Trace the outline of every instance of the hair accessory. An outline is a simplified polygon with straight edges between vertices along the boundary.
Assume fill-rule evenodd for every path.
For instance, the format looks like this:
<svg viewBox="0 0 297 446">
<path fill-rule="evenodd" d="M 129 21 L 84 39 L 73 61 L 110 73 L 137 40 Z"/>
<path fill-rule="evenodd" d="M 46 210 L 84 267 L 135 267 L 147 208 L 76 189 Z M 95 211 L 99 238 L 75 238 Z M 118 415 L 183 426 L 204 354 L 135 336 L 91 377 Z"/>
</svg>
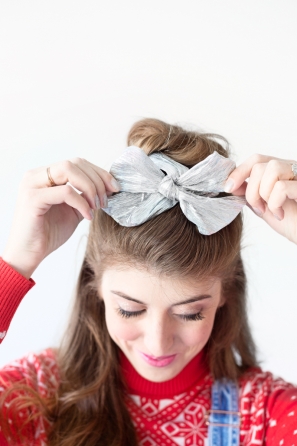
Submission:
<svg viewBox="0 0 297 446">
<path fill-rule="evenodd" d="M 50 173 L 50 167 L 48 167 L 47 170 L 47 175 L 51 186 L 49 187 L 57 186 L 53 180 Z"/>
<path fill-rule="evenodd" d="M 215 152 L 202 161 L 198 163 L 190 169 L 161 153 L 155 153 L 148 155 L 141 149 L 135 146 L 131 146 L 124 150 L 120 157 L 113 162 L 110 172 L 120 184 L 121 188 L 120 192 L 108 197 L 108 206 L 103 210 L 122 226 L 137 226 L 171 208 L 179 202 L 181 208 L 186 217 L 196 225 L 200 233 L 207 235 L 215 233 L 233 221 L 246 203 L 245 197 L 227 196 L 218 197 L 219 193 L 224 192 L 224 184 L 229 175 L 235 169 L 235 162 Z"/>
<path fill-rule="evenodd" d="M 297 163 L 292 163 L 291 165 L 291 169 L 293 173 L 293 177 L 289 179 L 292 180 L 293 180 L 297 179 L 297 178 L 294 177 L 297 177 Z"/>
</svg>

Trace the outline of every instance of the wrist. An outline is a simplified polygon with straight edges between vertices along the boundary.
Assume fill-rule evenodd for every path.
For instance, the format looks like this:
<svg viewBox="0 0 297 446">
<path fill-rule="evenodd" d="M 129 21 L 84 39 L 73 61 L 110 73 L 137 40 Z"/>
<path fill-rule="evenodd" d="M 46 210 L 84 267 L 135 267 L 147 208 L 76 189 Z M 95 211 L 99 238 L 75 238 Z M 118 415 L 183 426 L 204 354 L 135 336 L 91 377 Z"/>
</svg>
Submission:
<svg viewBox="0 0 297 446">
<path fill-rule="evenodd" d="M 4 252 L 1 256 L 4 261 L 16 271 L 27 279 L 29 280 L 37 267 L 38 266 L 34 267 L 30 262 L 23 261 L 21 255 L 16 256 L 7 252 Z"/>
</svg>

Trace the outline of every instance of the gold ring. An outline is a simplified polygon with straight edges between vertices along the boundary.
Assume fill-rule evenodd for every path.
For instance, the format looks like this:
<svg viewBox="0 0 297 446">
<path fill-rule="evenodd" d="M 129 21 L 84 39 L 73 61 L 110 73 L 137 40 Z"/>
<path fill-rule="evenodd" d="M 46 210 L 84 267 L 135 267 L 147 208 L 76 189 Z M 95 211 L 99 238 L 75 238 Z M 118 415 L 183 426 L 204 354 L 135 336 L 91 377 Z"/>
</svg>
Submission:
<svg viewBox="0 0 297 446">
<path fill-rule="evenodd" d="M 48 167 L 47 170 L 47 174 L 49 181 L 51 185 L 50 187 L 55 186 L 57 186 L 53 180 L 50 173 L 50 167 Z"/>
</svg>

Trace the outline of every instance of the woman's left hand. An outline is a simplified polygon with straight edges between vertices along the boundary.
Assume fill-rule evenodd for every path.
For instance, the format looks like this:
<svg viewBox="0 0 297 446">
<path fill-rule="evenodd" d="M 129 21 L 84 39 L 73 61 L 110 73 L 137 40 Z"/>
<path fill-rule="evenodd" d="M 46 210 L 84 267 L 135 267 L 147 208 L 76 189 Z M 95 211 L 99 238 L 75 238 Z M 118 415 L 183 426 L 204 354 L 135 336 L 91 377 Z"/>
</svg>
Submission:
<svg viewBox="0 0 297 446">
<path fill-rule="evenodd" d="M 252 156 L 242 163 L 231 173 L 225 185 L 225 191 L 237 195 L 245 195 L 249 206 L 257 215 L 261 217 L 276 231 L 291 241 L 297 244 L 297 179 L 292 170 L 292 165 L 297 163 L 293 160 L 286 160 L 263 155 L 257 154 Z"/>
</svg>

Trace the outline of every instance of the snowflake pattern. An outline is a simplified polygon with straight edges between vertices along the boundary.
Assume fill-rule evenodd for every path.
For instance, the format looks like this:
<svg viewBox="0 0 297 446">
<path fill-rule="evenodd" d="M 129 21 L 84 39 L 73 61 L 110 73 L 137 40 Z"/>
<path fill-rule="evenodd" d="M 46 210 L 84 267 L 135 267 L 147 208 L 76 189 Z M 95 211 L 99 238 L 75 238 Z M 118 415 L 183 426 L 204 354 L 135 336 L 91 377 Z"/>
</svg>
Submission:
<svg viewBox="0 0 297 446">
<path fill-rule="evenodd" d="M 126 403 L 138 435 L 140 446 L 207 446 L 208 442 L 207 436 L 208 430 L 205 420 L 205 415 L 210 408 L 212 379 L 208 374 L 188 391 L 172 397 L 160 399 L 136 394 L 126 395 Z M 273 378 L 273 374 L 262 372 L 259 368 L 248 372 L 242 377 L 239 383 L 239 404 L 241 415 L 240 446 L 291 446 L 297 443 L 297 388 L 281 379 Z M 4 367 L 0 372 L 0 393 L 12 383 L 22 379 L 29 385 L 43 396 L 48 396 L 57 388 L 59 381 L 58 369 L 52 349 L 48 349 L 37 355 L 31 354 Z M 35 437 L 32 441 L 28 439 L 27 445 L 46 446 L 46 422 L 42 419 L 36 419 L 34 427 Z M 29 414 L 23 412 L 18 415 L 22 419 Z M 0 430 L 0 445 L 2 443 Z"/>
<path fill-rule="evenodd" d="M 207 434 L 208 430 L 205 420 L 205 416 L 210 407 L 212 379 L 209 374 L 200 385 L 193 388 L 190 392 L 179 395 L 171 399 L 153 399 L 132 394 L 128 396 L 126 403 L 131 415 L 139 437 L 141 446 L 161 445 L 180 446 L 203 446 L 208 444 Z M 272 396 L 285 392 L 289 396 L 285 399 L 285 403 L 296 400 L 297 390 L 294 386 L 280 379 L 274 379 L 272 374 L 263 372 L 258 369 L 245 374 L 240 383 L 239 404 L 241 414 L 240 445 L 256 446 L 267 444 L 267 438 L 275 438 L 275 428 L 277 424 L 276 414 L 270 418 L 270 406 L 274 406 Z M 295 425 L 297 425 L 297 418 L 292 410 L 287 412 L 287 416 L 295 417 Z M 287 429 L 286 436 L 292 435 L 293 430 Z"/>
</svg>

